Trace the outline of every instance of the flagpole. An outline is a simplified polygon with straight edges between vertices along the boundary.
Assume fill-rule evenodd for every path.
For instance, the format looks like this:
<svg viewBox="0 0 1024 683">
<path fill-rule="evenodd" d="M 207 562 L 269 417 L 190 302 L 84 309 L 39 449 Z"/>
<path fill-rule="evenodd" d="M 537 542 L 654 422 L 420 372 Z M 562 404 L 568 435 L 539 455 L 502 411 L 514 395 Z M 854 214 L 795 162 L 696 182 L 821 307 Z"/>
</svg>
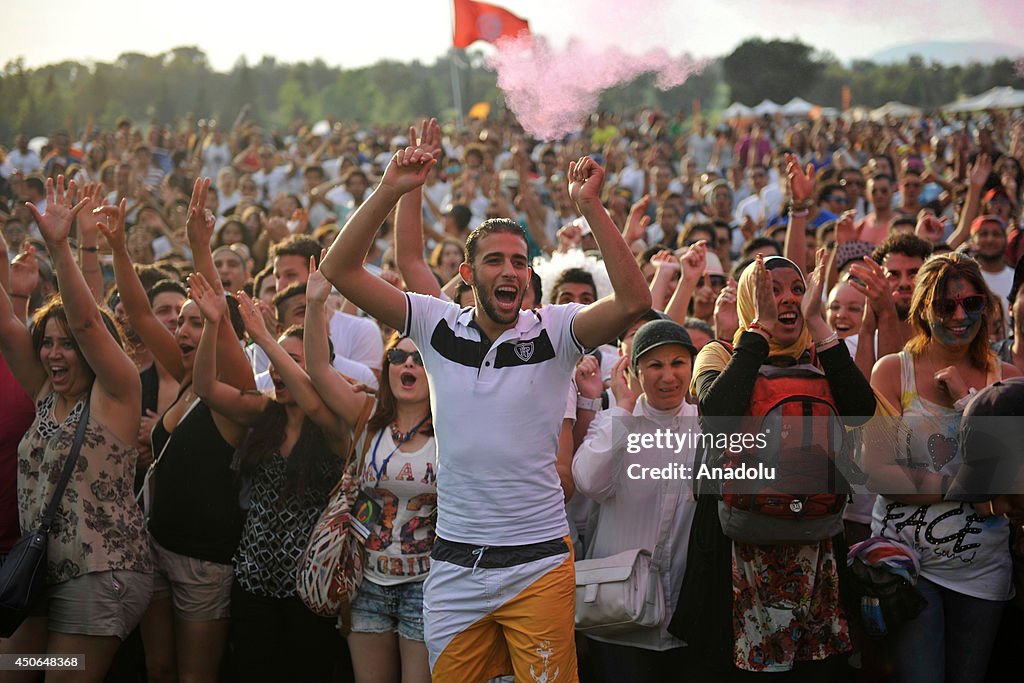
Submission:
<svg viewBox="0 0 1024 683">
<path fill-rule="evenodd" d="M 449 57 L 451 73 L 454 106 L 456 110 L 457 128 L 461 131 L 464 127 L 463 109 L 461 87 L 457 62 L 456 64 L 457 51 L 454 45 L 449 52 Z M 451 33 L 454 39 L 455 31 L 455 23 L 454 0 L 449 1 L 450 10 L 451 28 Z"/>
</svg>

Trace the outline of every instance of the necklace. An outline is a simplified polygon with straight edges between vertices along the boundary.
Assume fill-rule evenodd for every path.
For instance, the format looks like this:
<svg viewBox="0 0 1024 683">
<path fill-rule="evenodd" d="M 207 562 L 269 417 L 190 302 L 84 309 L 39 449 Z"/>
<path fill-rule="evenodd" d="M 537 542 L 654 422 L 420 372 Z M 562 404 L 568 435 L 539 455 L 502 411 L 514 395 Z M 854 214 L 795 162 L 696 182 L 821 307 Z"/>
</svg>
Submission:
<svg viewBox="0 0 1024 683">
<path fill-rule="evenodd" d="M 428 421 L 428 418 L 424 418 L 411 429 L 407 432 L 400 431 L 397 424 L 397 421 L 391 423 L 390 430 L 394 443 L 403 443 L 413 436 L 420 428 L 424 424 Z"/>
</svg>

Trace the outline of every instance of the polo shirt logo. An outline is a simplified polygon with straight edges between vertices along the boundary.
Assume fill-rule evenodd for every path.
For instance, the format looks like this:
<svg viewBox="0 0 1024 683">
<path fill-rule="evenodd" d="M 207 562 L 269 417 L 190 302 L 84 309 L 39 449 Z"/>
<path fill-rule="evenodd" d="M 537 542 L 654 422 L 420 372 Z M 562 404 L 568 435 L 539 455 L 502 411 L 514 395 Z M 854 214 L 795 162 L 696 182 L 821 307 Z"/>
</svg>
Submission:
<svg viewBox="0 0 1024 683">
<path fill-rule="evenodd" d="M 529 361 L 534 352 L 534 342 L 530 342 L 515 344 L 514 351 L 517 357 L 525 363 Z"/>
</svg>

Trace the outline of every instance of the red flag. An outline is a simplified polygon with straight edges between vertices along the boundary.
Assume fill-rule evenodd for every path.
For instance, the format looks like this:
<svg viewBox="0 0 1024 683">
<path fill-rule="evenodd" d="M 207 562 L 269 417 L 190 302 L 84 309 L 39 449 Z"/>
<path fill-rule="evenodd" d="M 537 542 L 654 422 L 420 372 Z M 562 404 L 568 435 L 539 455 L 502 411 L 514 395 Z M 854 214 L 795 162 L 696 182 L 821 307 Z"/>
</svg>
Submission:
<svg viewBox="0 0 1024 683">
<path fill-rule="evenodd" d="M 472 0 L 454 0 L 455 26 L 452 45 L 457 48 L 464 48 L 479 40 L 493 43 L 502 37 L 514 38 L 522 32 L 529 34 L 529 23 L 502 7 Z"/>
</svg>

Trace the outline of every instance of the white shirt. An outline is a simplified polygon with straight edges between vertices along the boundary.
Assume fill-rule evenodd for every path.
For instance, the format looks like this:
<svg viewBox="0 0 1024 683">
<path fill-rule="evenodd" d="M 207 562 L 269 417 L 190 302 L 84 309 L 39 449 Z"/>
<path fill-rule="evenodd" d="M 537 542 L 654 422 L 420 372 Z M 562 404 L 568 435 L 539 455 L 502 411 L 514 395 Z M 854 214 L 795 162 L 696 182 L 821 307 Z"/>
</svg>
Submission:
<svg viewBox="0 0 1024 683">
<path fill-rule="evenodd" d="M 439 457 L 437 535 L 443 539 L 475 545 L 524 545 L 565 537 L 568 533 L 563 493 L 556 467 L 558 440 L 570 380 L 583 349 L 571 331 L 573 317 L 584 307 L 578 304 L 546 306 L 537 311 L 520 311 L 515 326 L 505 331 L 492 343 L 486 342 L 473 322 L 474 308 L 465 308 L 430 297 L 407 292 L 406 332 L 419 348 L 425 364 Z"/>
<path fill-rule="evenodd" d="M 332 316 L 329 323 L 329 333 L 337 356 L 342 356 L 374 370 L 382 370 L 384 347 L 380 329 L 373 320 L 337 311 Z"/>
<path fill-rule="evenodd" d="M 664 567 L 660 574 L 667 612 L 660 628 L 639 629 L 614 637 L 597 639 L 602 641 L 654 650 L 664 650 L 685 645 L 665 630 L 675 610 L 686 565 L 689 537 L 696 506 L 692 493 L 692 481 L 688 479 L 630 479 L 629 474 L 631 465 L 660 468 L 676 462 L 690 468 L 694 467 L 695 449 L 689 443 L 678 452 L 649 449 L 632 454 L 627 452 L 627 439 L 630 433 L 652 433 L 656 429 L 671 429 L 675 434 L 700 433 L 696 406 L 683 402 L 676 411 L 665 412 L 651 408 L 642 395 L 637 401 L 632 415 L 619 406 L 596 414 L 585 440 L 576 453 L 572 470 L 577 492 L 596 500 L 600 506 L 596 528 L 587 557 L 608 557 L 639 546 L 653 553 L 658 543 L 662 516 L 673 515 L 662 543 Z"/>
</svg>

